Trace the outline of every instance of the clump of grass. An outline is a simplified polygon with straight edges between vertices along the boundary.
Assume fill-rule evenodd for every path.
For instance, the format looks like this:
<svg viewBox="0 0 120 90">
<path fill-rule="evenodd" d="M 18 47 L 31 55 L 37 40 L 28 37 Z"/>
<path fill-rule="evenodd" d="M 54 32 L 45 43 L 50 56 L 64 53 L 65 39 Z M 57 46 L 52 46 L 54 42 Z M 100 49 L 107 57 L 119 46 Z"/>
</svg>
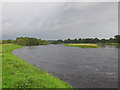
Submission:
<svg viewBox="0 0 120 90">
<path fill-rule="evenodd" d="M 9 45 L 2 45 L 2 72 L 3 70 L 2 75 L 2 88 L 72 88 L 72 86 L 71 86 L 66 82 L 62 81 L 59 79 L 51 75 L 45 71 L 38 69 L 40 68 L 35 67 L 32 65 L 28 63 L 23 60 L 12 54 L 12 52 L 14 49 L 21 48 L 21 46 L 17 45 L 11 45 L 7 44 Z"/>
<path fill-rule="evenodd" d="M 67 46 L 74 47 L 87 48 L 98 48 L 100 47 L 96 44 L 68 44 L 64 46 Z"/>
</svg>

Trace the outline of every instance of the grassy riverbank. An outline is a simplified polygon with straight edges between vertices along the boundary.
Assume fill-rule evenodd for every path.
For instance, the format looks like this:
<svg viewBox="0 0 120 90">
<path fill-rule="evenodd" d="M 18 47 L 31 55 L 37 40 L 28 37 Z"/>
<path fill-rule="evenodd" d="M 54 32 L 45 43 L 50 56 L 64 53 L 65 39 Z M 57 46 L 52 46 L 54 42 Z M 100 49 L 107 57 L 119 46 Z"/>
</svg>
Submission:
<svg viewBox="0 0 120 90">
<path fill-rule="evenodd" d="M 105 43 L 102 45 L 106 45 L 115 46 L 120 46 L 120 44 L 118 43 Z"/>
<path fill-rule="evenodd" d="M 64 46 L 67 46 L 74 47 L 87 48 L 99 48 L 99 46 L 95 44 L 68 44 Z"/>
<path fill-rule="evenodd" d="M 2 45 L 2 55 L 1 53 L 2 59 L 2 71 L 3 69 L 2 76 L 2 88 L 72 88 L 69 84 L 65 82 L 60 80 L 61 79 L 56 78 L 53 76 L 44 71 L 37 68 L 21 59 L 16 56 L 12 54 L 12 51 L 15 49 L 21 48 L 22 47 L 18 45 L 14 45 L 10 44 L 12 45 L 8 44 L 10 45 Z"/>
</svg>

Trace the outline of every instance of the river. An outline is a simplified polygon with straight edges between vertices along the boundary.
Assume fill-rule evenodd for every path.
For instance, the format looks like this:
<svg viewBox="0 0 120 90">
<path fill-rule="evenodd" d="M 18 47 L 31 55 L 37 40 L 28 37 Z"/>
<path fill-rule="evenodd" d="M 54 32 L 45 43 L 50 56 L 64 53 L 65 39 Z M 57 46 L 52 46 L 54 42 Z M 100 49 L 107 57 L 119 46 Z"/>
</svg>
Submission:
<svg viewBox="0 0 120 90">
<path fill-rule="evenodd" d="M 75 88 L 117 88 L 118 86 L 118 48 L 117 48 L 113 46 L 107 46 L 99 48 L 83 48 L 73 47 L 69 47 L 62 45 L 46 45 L 44 46 L 26 46 L 20 49 L 17 49 L 13 51 L 13 53 L 26 61 L 44 70 L 45 70 L 54 76 L 59 78 L 62 80 L 66 81 Z"/>
</svg>

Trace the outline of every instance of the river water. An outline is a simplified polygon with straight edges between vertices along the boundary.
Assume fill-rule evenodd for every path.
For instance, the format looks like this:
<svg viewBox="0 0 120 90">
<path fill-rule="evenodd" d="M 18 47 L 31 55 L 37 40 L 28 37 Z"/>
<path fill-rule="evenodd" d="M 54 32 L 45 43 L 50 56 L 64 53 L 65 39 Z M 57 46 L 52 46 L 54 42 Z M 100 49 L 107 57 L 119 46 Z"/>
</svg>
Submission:
<svg viewBox="0 0 120 90">
<path fill-rule="evenodd" d="M 113 46 L 107 46 L 99 48 L 83 48 L 73 47 L 69 47 L 62 45 L 47 45 L 43 46 L 26 46 L 20 49 L 14 50 L 13 53 L 26 61 L 40 68 L 61 79 L 62 80 L 66 81 L 75 88 L 117 88 L 118 86 L 118 48 L 117 48 Z"/>
</svg>

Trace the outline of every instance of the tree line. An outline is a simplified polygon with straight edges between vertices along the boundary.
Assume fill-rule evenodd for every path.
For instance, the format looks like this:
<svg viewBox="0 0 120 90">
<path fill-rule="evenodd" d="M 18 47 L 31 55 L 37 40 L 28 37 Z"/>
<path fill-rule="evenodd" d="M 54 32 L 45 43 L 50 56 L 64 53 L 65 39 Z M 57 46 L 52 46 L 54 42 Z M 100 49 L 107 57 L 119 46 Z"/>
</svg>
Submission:
<svg viewBox="0 0 120 90">
<path fill-rule="evenodd" d="M 120 45 L 120 35 L 115 35 L 114 38 L 105 39 L 91 38 L 80 38 L 76 39 L 78 38 L 72 39 L 69 38 L 69 39 L 62 40 L 48 41 L 35 38 L 29 37 L 17 37 L 16 40 L 2 40 L 2 44 L 16 44 L 26 46 L 42 45 L 46 45 L 50 43 L 50 44 L 54 44 L 69 43 L 119 43 Z"/>
<path fill-rule="evenodd" d="M 67 38 L 69 39 L 61 40 L 51 41 L 51 44 L 55 44 L 66 43 L 120 43 L 120 35 L 115 35 L 114 38 L 105 39 L 91 38 L 80 38 L 76 39 L 78 38 L 73 39 Z"/>
<path fill-rule="evenodd" d="M 16 40 L 2 40 L 2 44 L 16 44 L 25 46 L 29 46 L 40 45 L 47 45 L 48 43 L 48 41 L 35 38 L 29 37 L 20 37 L 16 38 Z"/>
</svg>

